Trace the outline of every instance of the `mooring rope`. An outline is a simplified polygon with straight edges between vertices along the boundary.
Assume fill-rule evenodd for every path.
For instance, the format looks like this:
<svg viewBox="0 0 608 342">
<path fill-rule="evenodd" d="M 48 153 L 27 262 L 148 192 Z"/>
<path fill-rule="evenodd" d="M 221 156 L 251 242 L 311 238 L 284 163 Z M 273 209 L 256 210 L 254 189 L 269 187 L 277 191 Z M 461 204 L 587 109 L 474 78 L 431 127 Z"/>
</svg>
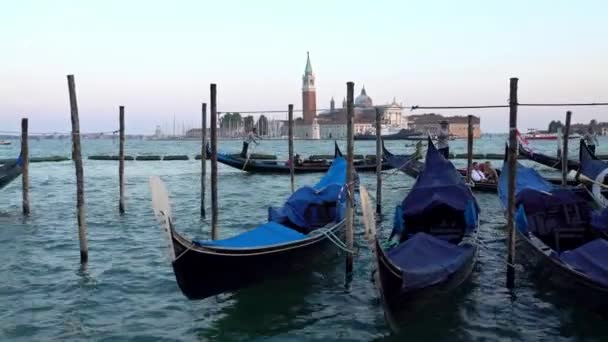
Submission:
<svg viewBox="0 0 608 342">
<path fill-rule="evenodd" d="M 314 230 L 313 233 L 317 232 L 327 237 L 328 240 L 330 241 L 337 247 L 346 253 L 355 254 L 355 250 L 350 250 L 343 241 L 341 241 L 339 237 L 334 233 L 330 230 L 326 228 L 321 228 Z"/>
</svg>

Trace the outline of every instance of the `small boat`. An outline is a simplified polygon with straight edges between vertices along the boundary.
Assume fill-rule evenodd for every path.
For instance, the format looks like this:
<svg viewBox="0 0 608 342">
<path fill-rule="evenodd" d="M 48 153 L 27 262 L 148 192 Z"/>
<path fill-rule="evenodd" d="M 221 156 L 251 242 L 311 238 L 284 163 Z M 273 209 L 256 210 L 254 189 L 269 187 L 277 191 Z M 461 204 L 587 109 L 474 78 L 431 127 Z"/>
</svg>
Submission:
<svg viewBox="0 0 608 342">
<path fill-rule="evenodd" d="M 424 168 L 424 163 L 417 160 L 408 160 L 402 156 L 392 154 L 387 148 L 383 146 L 384 155 L 388 163 L 395 168 L 400 170 L 412 178 L 417 178 Z M 470 181 L 471 189 L 475 192 L 497 193 L 497 182 L 487 181 L 479 181 L 481 182 Z M 561 179 L 553 178 L 545 178 L 550 182 L 554 184 L 561 184 Z M 462 168 L 457 170 L 463 177 L 467 177 L 467 170 Z M 569 180 L 568 185 L 574 185 L 578 184 L 578 180 Z M 496 171 L 499 177 L 500 176 L 501 170 L 496 167 Z"/>
<path fill-rule="evenodd" d="M 5 165 L 0 165 L 0 190 L 6 186 L 15 179 L 21 175 L 22 171 L 22 161 L 20 155 L 15 161 L 4 164 Z"/>
<path fill-rule="evenodd" d="M 608 188 L 608 162 L 598 159 L 589 149 L 582 138 L 580 141 L 580 150 L 579 154 L 580 166 L 577 172 L 576 178 L 579 179 L 589 187 L 592 193 L 594 198 L 599 205 L 603 207 L 608 207 L 608 199 L 606 196 L 606 191 Z"/>
<path fill-rule="evenodd" d="M 240 170 L 252 173 L 289 174 L 290 168 L 287 162 L 272 160 L 256 160 L 244 158 L 237 156 L 218 152 L 217 157 L 218 162 Z M 308 159 L 296 164 L 293 172 L 299 174 L 306 173 L 327 172 L 333 161 L 322 159 Z M 361 159 L 353 161 L 356 172 L 376 172 L 376 163 L 375 156 L 368 158 Z M 393 168 L 385 161 L 382 162 L 382 170 L 388 170 Z M 335 147 L 336 151 L 341 154 L 336 143 Z M 210 156 L 211 152 L 208 145 L 208 153 Z"/>
<path fill-rule="evenodd" d="M 269 208 L 268 221 L 256 227 L 232 237 L 218 240 L 188 239 L 179 234 L 174 226 L 166 188 L 159 178 L 153 177 L 150 182 L 155 213 L 161 222 L 168 236 L 172 266 L 179 286 L 184 295 L 190 299 L 202 299 L 222 293 L 242 289 L 269 278 L 289 274 L 312 262 L 327 247 L 332 244 L 340 245 L 339 237 L 342 233 L 345 224 L 346 196 L 345 184 L 346 178 L 346 159 L 337 155 L 325 176 L 316 185 L 301 187 L 288 198 L 283 207 L 277 209 Z"/>
<path fill-rule="evenodd" d="M 543 154 L 535 152 L 530 149 L 523 144 L 519 144 L 519 154 L 527 159 L 531 160 L 546 166 L 556 169 L 561 170 L 562 168 L 561 162 L 561 158 L 553 157 Z M 574 160 L 568 159 L 568 171 L 579 169 L 579 162 Z"/>
<path fill-rule="evenodd" d="M 605 232 L 608 231 L 608 211 L 597 212 L 593 202 L 585 188 L 558 187 L 544 180 L 537 171 L 518 163 L 516 173 L 516 212 L 515 216 L 517 260 L 540 274 L 543 283 L 550 281 L 555 287 L 567 289 L 568 296 L 572 298 L 578 297 L 585 298 L 594 303 L 608 303 L 608 243 Z M 499 198 L 506 211 L 508 203 L 508 167 L 506 163 L 499 181 Z"/>
<path fill-rule="evenodd" d="M 475 198 L 463 178 L 450 161 L 441 156 L 430 140 L 424 168 L 409 193 L 396 209 L 394 220 L 394 227 L 389 240 L 394 237 L 398 237 L 398 244 L 391 248 L 384 249 L 376 235 L 374 246 L 377 266 L 376 283 L 383 302 L 388 323 L 398 321 L 401 313 L 414 302 L 436 299 L 460 286 L 470 275 L 477 258 L 478 213 L 479 209 Z"/>
<path fill-rule="evenodd" d="M 421 132 L 411 129 L 401 129 L 397 131 L 387 131 L 383 130 L 381 134 L 382 140 L 408 140 L 408 138 L 421 136 Z M 375 133 L 366 133 L 364 134 L 358 134 L 354 136 L 354 140 L 376 140 L 376 136 Z"/>
<path fill-rule="evenodd" d="M 531 129 L 528 133 L 524 134 L 523 137 L 528 140 L 557 140 L 559 137 L 557 133 L 552 133 L 539 131 L 537 130 Z M 569 135 L 569 139 L 579 139 L 581 138 L 580 134 L 574 133 Z"/>
<path fill-rule="evenodd" d="M 0 140 L 0 146 L 12 145 L 10 144 L 13 144 L 9 141 L 6 141 Z"/>
</svg>

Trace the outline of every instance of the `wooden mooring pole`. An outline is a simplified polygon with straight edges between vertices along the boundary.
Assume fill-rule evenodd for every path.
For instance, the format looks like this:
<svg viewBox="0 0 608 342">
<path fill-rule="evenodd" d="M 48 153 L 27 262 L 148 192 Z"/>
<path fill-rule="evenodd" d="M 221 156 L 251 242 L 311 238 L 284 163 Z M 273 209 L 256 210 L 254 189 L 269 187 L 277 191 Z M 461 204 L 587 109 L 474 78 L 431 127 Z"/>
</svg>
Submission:
<svg viewBox="0 0 608 342">
<path fill-rule="evenodd" d="M 210 84 L 210 110 L 211 118 L 210 122 L 211 130 L 210 134 L 211 146 L 211 202 L 212 207 L 211 228 L 211 236 L 214 241 L 218 238 L 218 232 L 217 228 L 218 220 L 218 202 L 217 183 L 218 179 L 217 162 L 217 113 L 216 90 L 216 84 Z"/>
<path fill-rule="evenodd" d="M 568 166 L 568 144 L 571 121 L 572 112 L 567 110 L 566 117 L 565 126 L 563 132 L 563 144 L 561 160 L 562 162 L 562 186 L 566 187 L 567 183 L 567 176 L 569 171 Z"/>
<path fill-rule="evenodd" d="M 125 156 L 124 152 L 125 142 L 125 134 L 124 111 L 124 106 L 119 106 L 119 214 L 122 215 L 125 213 L 124 192 L 124 166 Z"/>
<path fill-rule="evenodd" d="M 293 193 L 295 190 L 295 179 L 294 150 L 294 145 L 293 138 L 294 140 L 293 124 L 294 126 L 293 117 L 293 104 L 288 104 L 288 142 L 290 173 L 290 178 L 291 192 Z"/>
<path fill-rule="evenodd" d="M 88 260 L 88 247 L 86 234 L 87 230 L 85 218 L 84 180 L 83 167 L 81 152 L 79 118 L 76 94 L 74 76 L 72 75 L 67 75 L 71 113 L 72 133 L 72 158 L 75 165 L 77 192 L 77 218 L 79 230 L 80 256 L 81 263 L 85 264 Z"/>
<path fill-rule="evenodd" d="M 471 184 L 472 163 L 473 151 L 473 134 L 474 136 L 473 127 L 473 115 L 468 115 L 468 127 L 467 150 L 467 183 Z"/>
<path fill-rule="evenodd" d="M 353 106 L 354 90 L 354 82 L 347 82 L 347 158 L 346 181 L 347 186 L 346 221 L 346 243 L 349 251 L 353 251 L 354 247 L 354 233 L 353 229 L 354 213 L 354 198 L 355 190 L 353 172 L 354 167 L 353 163 L 354 151 L 354 110 Z M 353 254 L 347 251 L 346 266 L 346 273 L 348 274 L 352 273 L 353 267 Z"/>
<path fill-rule="evenodd" d="M 507 218 L 508 244 L 507 269 L 507 288 L 511 289 L 514 287 L 515 279 L 515 243 L 516 235 L 514 218 L 515 214 L 515 195 L 517 159 L 517 119 L 518 101 L 517 96 L 518 78 L 510 78 L 510 91 L 509 104 L 510 108 L 509 125 L 508 167 L 509 171 L 508 176 L 508 195 Z"/>
<path fill-rule="evenodd" d="M 28 133 L 28 119 L 23 117 L 21 124 L 21 152 L 22 174 L 22 207 L 23 215 L 28 216 L 30 215 L 29 188 L 29 156 Z"/>
<path fill-rule="evenodd" d="M 206 217 L 205 209 L 206 177 L 206 161 L 207 155 L 206 142 L 207 138 L 206 134 L 207 126 L 206 122 L 207 120 L 207 104 L 202 102 L 202 119 L 201 150 L 201 188 L 200 209 L 201 217 L 204 218 Z"/>
<path fill-rule="evenodd" d="M 381 127 L 381 119 L 382 119 L 380 110 L 377 106 L 375 109 L 376 119 L 375 123 L 376 133 L 376 176 L 377 180 L 376 193 L 376 208 L 377 220 L 381 220 L 382 210 L 382 173 L 382 150 Z"/>
</svg>

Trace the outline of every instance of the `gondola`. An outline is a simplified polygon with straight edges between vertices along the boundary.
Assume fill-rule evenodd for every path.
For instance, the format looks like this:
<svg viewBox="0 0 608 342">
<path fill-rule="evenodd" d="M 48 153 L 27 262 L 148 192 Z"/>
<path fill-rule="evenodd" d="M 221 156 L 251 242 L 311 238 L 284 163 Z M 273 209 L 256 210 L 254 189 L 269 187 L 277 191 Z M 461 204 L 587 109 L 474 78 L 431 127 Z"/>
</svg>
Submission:
<svg viewBox="0 0 608 342">
<path fill-rule="evenodd" d="M 15 179 L 21 175 L 22 171 L 22 161 L 20 155 L 15 161 L 11 162 L 5 164 L 0 166 L 0 190 L 6 186 Z"/>
<path fill-rule="evenodd" d="M 516 212 L 515 216 L 517 260 L 540 275 L 542 283 L 549 282 L 558 288 L 568 289 L 568 297 L 586 299 L 593 303 L 608 303 L 608 243 L 605 233 L 608 229 L 607 211 L 598 211 L 587 190 L 583 187 L 558 187 L 544 180 L 537 171 L 517 163 L 515 192 L 516 198 Z M 499 197 L 504 208 L 508 206 L 508 167 L 506 163 L 499 181 Z"/>
<path fill-rule="evenodd" d="M 579 157 L 580 164 L 576 178 L 579 179 L 588 186 L 591 190 L 594 198 L 599 205 L 603 207 L 608 207 L 608 199 L 606 196 L 606 190 L 608 187 L 608 162 L 600 160 L 587 146 L 583 139 L 581 139 Z"/>
<path fill-rule="evenodd" d="M 434 299 L 459 287 L 470 275 L 477 259 L 478 205 L 471 191 L 464 182 L 462 177 L 451 163 L 440 155 L 430 140 L 425 162 L 426 166 L 417 179 L 410 192 L 396 209 L 394 221 L 394 227 L 389 240 L 394 237 L 398 238 L 398 245 L 385 249 L 375 235 L 374 247 L 377 265 L 376 284 L 381 295 L 386 316 L 390 323 L 399 321 L 400 315 L 416 302 Z"/>
<path fill-rule="evenodd" d="M 238 156 L 221 153 L 217 153 L 217 158 L 218 162 L 246 172 L 255 173 L 286 174 L 290 174 L 290 168 L 287 162 L 272 160 L 256 160 L 244 158 Z M 331 161 L 323 160 L 305 160 L 294 166 L 294 173 L 298 174 L 307 173 L 327 172 L 331 165 Z M 354 165 L 357 172 L 376 172 L 376 163 L 375 158 L 366 158 L 361 160 L 355 160 Z M 388 170 L 393 168 L 387 162 L 383 160 L 382 166 L 382 170 Z M 337 143 L 334 148 L 339 151 Z M 207 146 L 209 155 L 211 152 Z"/>
<path fill-rule="evenodd" d="M 561 170 L 562 168 L 561 162 L 561 158 L 553 157 L 543 154 L 535 152 L 521 144 L 519 144 L 519 154 L 527 159 L 531 160 L 546 166 L 556 169 Z M 579 169 L 579 162 L 574 160 L 568 159 L 568 171 Z"/>
<path fill-rule="evenodd" d="M 238 290 L 272 277 L 288 274 L 312 263 L 324 248 L 332 243 L 341 244 L 336 240 L 342 234 L 345 222 L 346 198 L 345 184 L 346 174 L 346 160 L 342 157 L 337 155 L 325 176 L 316 185 L 302 187 L 292 194 L 281 208 L 269 208 L 268 222 L 232 237 L 219 240 L 191 240 L 184 237 L 177 232 L 173 223 L 166 190 L 159 178 L 152 178 L 150 182 L 155 212 L 168 235 L 170 246 L 171 261 L 178 285 L 185 296 L 190 299 L 202 299 L 225 292 Z"/>
<path fill-rule="evenodd" d="M 384 155 L 388 163 L 395 168 L 400 170 L 406 174 L 413 178 L 417 178 L 424 168 L 424 163 L 417 160 L 413 160 L 410 162 L 402 157 L 391 153 L 384 145 L 383 147 Z M 474 192 L 497 193 L 497 183 L 488 181 L 484 182 L 479 182 L 471 181 L 471 188 Z M 554 184 L 560 184 L 562 180 L 554 178 L 547 178 L 548 181 Z M 463 177 L 466 177 L 467 173 L 466 169 L 456 169 Z M 568 180 L 568 185 L 574 185 L 578 184 L 578 180 Z M 496 171 L 500 177 L 501 170 L 497 168 Z"/>
</svg>

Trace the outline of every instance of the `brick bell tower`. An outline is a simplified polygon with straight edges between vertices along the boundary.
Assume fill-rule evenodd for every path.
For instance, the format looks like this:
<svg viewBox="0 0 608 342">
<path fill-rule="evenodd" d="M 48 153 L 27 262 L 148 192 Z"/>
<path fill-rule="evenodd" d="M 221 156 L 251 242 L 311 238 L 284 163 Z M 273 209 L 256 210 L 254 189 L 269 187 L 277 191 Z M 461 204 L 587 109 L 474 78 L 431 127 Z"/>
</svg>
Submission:
<svg viewBox="0 0 608 342">
<path fill-rule="evenodd" d="M 312 71 L 312 68 L 308 51 L 307 54 L 307 61 L 306 65 L 305 72 L 302 78 L 303 82 L 302 90 L 303 112 L 303 120 L 305 124 L 310 125 L 312 124 L 316 116 L 316 98 L 315 81 L 315 77 Z"/>
</svg>

